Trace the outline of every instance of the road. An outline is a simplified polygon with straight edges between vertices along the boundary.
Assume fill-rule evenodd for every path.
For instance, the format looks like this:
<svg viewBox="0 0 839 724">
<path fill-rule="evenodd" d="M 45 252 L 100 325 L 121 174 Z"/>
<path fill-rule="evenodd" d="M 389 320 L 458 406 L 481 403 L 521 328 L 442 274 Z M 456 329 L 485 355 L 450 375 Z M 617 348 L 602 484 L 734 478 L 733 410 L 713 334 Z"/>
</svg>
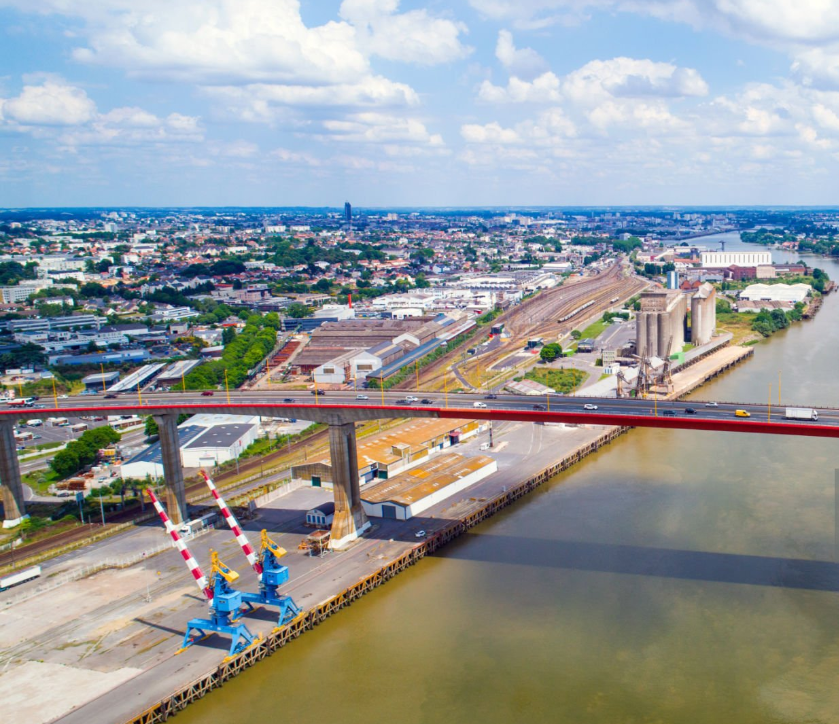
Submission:
<svg viewBox="0 0 839 724">
<path fill-rule="evenodd" d="M 357 408 L 357 419 L 410 416 L 534 421 L 706 429 L 724 429 L 741 432 L 776 432 L 780 434 L 810 434 L 824 436 L 839 434 L 839 410 L 797 404 L 817 410 L 818 421 L 787 420 L 783 418 L 785 408 L 766 404 L 719 402 L 715 404 L 629 399 L 568 397 L 559 395 L 537 396 L 498 394 L 493 400 L 474 393 L 450 394 L 437 392 L 417 393 L 421 400 L 408 401 L 404 392 L 321 391 L 320 395 L 287 392 L 253 391 L 217 392 L 212 396 L 196 392 L 163 392 L 143 394 L 141 406 L 136 395 L 126 394 L 106 399 L 100 395 L 59 400 L 59 408 L 66 414 L 114 409 L 114 413 L 147 414 L 169 412 L 236 412 L 238 407 L 248 414 L 305 419 L 324 419 L 331 409 L 339 410 Z M 7 416 L 31 418 L 55 412 L 29 408 L 25 410 L 0 410 L 0 419 Z M 735 415 L 736 410 L 746 411 L 748 417 Z"/>
</svg>

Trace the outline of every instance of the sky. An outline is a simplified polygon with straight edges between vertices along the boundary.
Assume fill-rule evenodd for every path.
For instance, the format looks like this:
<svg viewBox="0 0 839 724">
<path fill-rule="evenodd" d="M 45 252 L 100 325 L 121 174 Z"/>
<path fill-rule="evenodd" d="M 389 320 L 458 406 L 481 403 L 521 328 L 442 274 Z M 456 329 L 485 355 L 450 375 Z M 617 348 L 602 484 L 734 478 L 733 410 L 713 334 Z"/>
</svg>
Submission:
<svg viewBox="0 0 839 724">
<path fill-rule="evenodd" d="M 829 205 L 839 201 L 839 3 L 834 0 L 169 0 L 0 0 L 0 206 L 339 206 L 349 199 L 355 207 L 507 205 Z"/>
</svg>

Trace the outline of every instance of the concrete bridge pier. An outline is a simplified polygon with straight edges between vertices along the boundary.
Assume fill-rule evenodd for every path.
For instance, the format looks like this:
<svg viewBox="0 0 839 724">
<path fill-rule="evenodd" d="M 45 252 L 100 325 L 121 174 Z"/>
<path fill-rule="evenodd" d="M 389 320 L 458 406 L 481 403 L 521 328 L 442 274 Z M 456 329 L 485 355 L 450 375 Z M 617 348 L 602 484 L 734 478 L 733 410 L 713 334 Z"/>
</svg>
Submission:
<svg viewBox="0 0 839 724">
<path fill-rule="evenodd" d="M 357 457 L 355 423 L 351 422 L 329 423 L 330 452 L 335 508 L 330 540 L 330 548 L 342 548 L 357 538 L 371 526 L 361 504 Z"/>
<path fill-rule="evenodd" d="M 0 487 L 4 508 L 4 517 L 3 528 L 15 527 L 28 517 L 25 511 L 25 505 L 23 487 L 14 436 L 14 419 L 0 420 Z"/>
<path fill-rule="evenodd" d="M 188 520 L 188 515 L 177 425 L 178 414 L 153 415 L 153 417 L 158 426 L 166 491 L 165 498 L 168 515 L 175 525 L 180 525 L 183 521 Z"/>
</svg>

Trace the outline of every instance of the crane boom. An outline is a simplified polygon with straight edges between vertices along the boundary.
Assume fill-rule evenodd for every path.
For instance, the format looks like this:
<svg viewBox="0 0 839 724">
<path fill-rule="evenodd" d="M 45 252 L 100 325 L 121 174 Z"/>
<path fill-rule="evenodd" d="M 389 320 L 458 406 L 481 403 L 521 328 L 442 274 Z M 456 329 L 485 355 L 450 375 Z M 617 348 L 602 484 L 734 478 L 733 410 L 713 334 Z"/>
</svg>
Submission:
<svg viewBox="0 0 839 724">
<path fill-rule="evenodd" d="M 249 563 L 260 578 L 264 569 L 263 568 L 254 549 L 243 531 L 236 518 L 223 499 L 205 470 L 201 469 L 201 473 L 226 522 L 230 528 L 243 551 Z"/>
<path fill-rule="evenodd" d="M 210 586 L 207 578 L 202 571 L 199 565 L 189 550 L 185 543 L 180 537 L 175 527 L 168 517 L 162 505 L 150 488 L 147 488 L 146 491 L 161 519 L 167 532 L 172 538 L 199 588 L 206 597 L 208 601 L 212 601 L 213 597 L 213 590 Z"/>
</svg>

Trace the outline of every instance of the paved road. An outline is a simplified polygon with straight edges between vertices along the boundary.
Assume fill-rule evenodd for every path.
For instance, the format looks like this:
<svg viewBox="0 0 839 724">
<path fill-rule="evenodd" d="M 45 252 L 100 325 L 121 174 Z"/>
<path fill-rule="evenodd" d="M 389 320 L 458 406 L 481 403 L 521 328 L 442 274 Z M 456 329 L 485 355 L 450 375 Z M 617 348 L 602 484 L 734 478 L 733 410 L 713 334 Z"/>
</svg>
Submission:
<svg viewBox="0 0 839 724">
<path fill-rule="evenodd" d="M 385 401 L 383 406 L 392 410 L 406 407 L 425 410 L 432 415 L 445 409 L 448 417 L 456 410 L 462 410 L 464 417 L 485 418 L 491 416 L 491 410 L 510 412 L 545 412 L 584 415 L 594 424 L 620 424 L 604 419 L 608 416 L 677 417 L 685 421 L 735 421 L 744 425 L 761 422 L 784 422 L 801 426 L 839 427 L 839 410 L 814 406 L 819 420 L 784 420 L 785 407 L 763 404 L 723 402 L 715 403 L 690 403 L 644 399 L 584 398 L 553 395 L 543 397 L 507 394 L 499 394 L 492 400 L 481 394 L 448 394 L 436 392 L 421 393 L 421 400 L 409 400 L 405 392 L 379 392 L 372 390 L 360 394 L 352 391 L 329 391 L 317 396 L 298 392 L 243 391 L 215 392 L 213 396 L 203 395 L 199 392 L 166 392 L 144 394 L 140 407 L 136 395 L 126 394 L 108 400 L 99 395 L 59 400 L 60 408 L 67 414 L 75 409 L 115 407 L 119 412 L 149 412 L 161 406 L 177 408 L 186 405 L 204 405 L 228 412 L 227 404 L 252 406 L 271 405 L 265 415 L 282 416 L 287 409 L 289 416 L 304 418 L 306 413 L 299 406 L 332 405 L 374 407 Z M 0 418 L 7 415 L 37 416 L 40 411 L 31 409 L 7 411 L 0 409 Z M 748 418 L 735 415 L 736 410 L 748 412 Z M 476 403 L 487 407 L 486 411 L 474 407 Z M 693 415 L 686 412 L 687 408 L 694 409 Z"/>
</svg>

